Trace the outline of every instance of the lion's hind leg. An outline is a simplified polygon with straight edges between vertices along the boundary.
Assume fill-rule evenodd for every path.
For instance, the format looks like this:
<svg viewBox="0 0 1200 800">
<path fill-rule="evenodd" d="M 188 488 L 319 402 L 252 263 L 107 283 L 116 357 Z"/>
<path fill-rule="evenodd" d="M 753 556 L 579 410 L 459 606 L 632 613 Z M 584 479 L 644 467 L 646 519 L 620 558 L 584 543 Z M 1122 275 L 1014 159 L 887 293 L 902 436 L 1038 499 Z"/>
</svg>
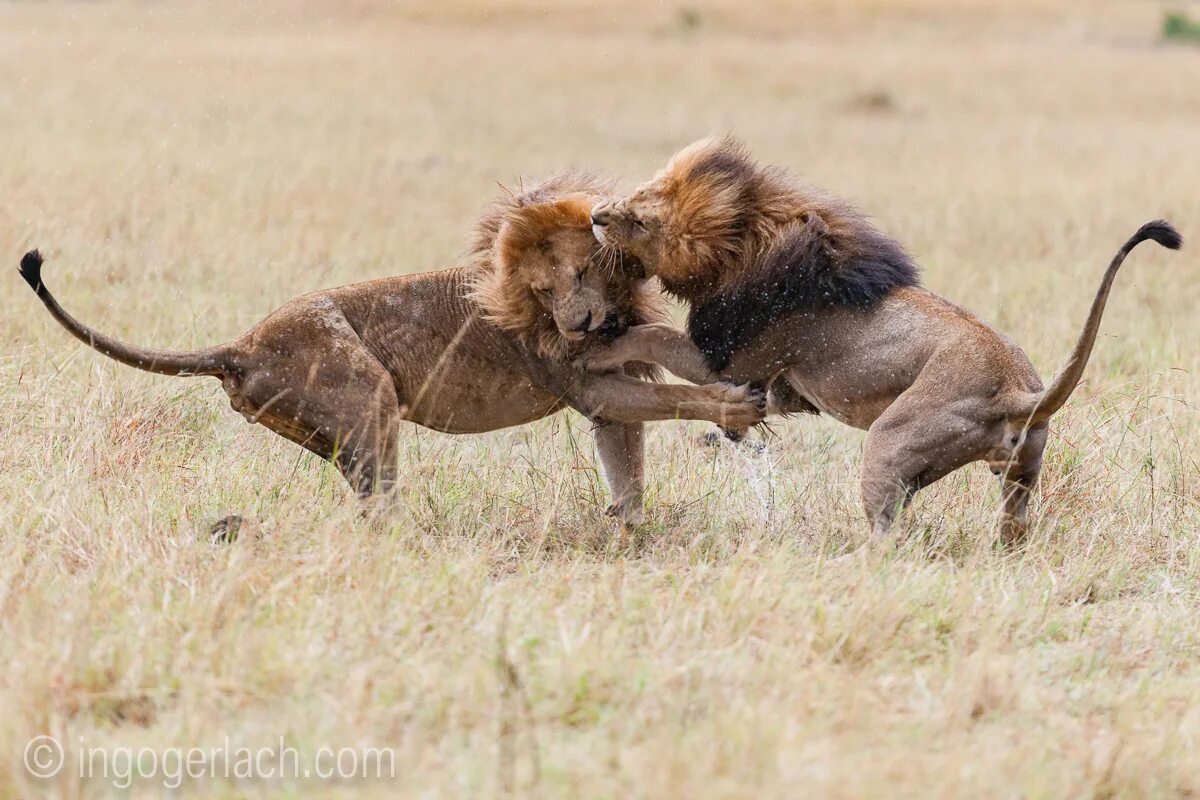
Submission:
<svg viewBox="0 0 1200 800">
<path fill-rule="evenodd" d="M 923 392 L 914 392 L 915 384 L 891 405 L 870 427 L 864 446 L 861 486 L 864 508 L 875 539 L 886 539 L 896 516 L 908 506 L 917 492 L 972 461 L 980 460 L 986 452 L 987 430 L 971 417 L 966 408 L 933 407 Z"/>
<path fill-rule="evenodd" d="M 391 491 L 395 486 L 397 474 L 397 446 L 399 418 L 390 426 L 382 409 L 363 408 L 360 420 L 375 420 L 347 428 L 320 420 L 321 414 L 311 414 L 312 407 L 307 405 L 301 417 L 293 417 L 267 411 L 254 420 L 276 433 L 296 443 L 336 466 L 359 497 L 363 498 Z"/>
<path fill-rule="evenodd" d="M 360 498 L 392 490 L 397 478 L 398 438 L 402 412 L 391 376 L 376 359 L 361 347 L 349 352 L 344 348 L 322 348 L 309 359 L 293 353 L 286 366 L 276 363 L 247 371 L 236 387 L 226 386 L 233 406 L 251 422 L 257 422 L 334 464 Z"/>
<path fill-rule="evenodd" d="M 1006 546 L 1018 545 L 1026 536 L 1028 529 L 1028 503 L 1041 471 L 1043 451 L 1048 437 L 1048 430 L 1044 427 L 1028 430 L 1017 452 L 1006 463 L 993 465 L 993 471 L 1000 476 L 1002 484 L 1002 504 L 996 530 L 1000 542 Z"/>
</svg>

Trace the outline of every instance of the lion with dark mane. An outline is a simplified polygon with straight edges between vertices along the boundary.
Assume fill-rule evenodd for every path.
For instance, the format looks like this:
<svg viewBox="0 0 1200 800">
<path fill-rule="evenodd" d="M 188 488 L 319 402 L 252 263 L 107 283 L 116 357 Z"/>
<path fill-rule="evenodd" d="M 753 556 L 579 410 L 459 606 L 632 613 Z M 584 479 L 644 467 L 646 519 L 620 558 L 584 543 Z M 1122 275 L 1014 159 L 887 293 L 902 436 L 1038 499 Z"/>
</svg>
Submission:
<svg viewBox="0 0 1200 800">
<path fill-rule="evenodd" d="M 595 443 L 614 501 L 609 511 L 625 522 L 638 523 L 642 514 L 643 459 L 642 422 L 680 418 L 707 420 L 718 424 L 747 425 L 763 418 L 754 392 L 730 385 L 677 386 L 639 379 L 656 371 L 644 367 L 627 374 L 588 375 L 571 362 L 632 326 L 660 322 L 666 318 L 658 290 L 648 283 L 640 264 L 614 248 L 601 247 L 591 232 L 591 208 L 606 196 L 607 185 L 585 175 L 567 174 L 499 200 L 486 211 L 477 227 L 467 267 L 366 282 L 299 296 L 229 343 L 190 352 L 154 350 L 122 343 L 79 322 L 63 310 L 42 281 L 42 257 L 34 250 L 22 259 L 20 272 L 61 326 L 81 341 L 118 362 L 163 375 L 206 375 L 219 377 L 235 411 L 334 463 L 361 497 L 390 490 L 397 483 L 399 426 L 404 420 L 449 433 L 476 433 L 527 423 L 571 406 L 595 422 Z"/>
<path fill-rule="evenodd" d="M 1023 350 L 971 313 L 920 286 L 917 268 L 906 252 L 845 201 L 794 180 L 782 169 L 757 163 L 738 142 L 728 139 L 705 139 L 679 151 L 656 177 L 624 199 L 599 203 L 592 213 L 597 238 L 634 256 L 673 294 L 691 305 L 687 333 L 660 322 L 634 328 L 607 348 L 587 355 L 587 368 L 600 371 L 631 363 L 656 363 L 695 383 L 723 379 L 769 386 L 778 410 L 818 410 L 866 431 L 861 489 L 865 510 L 877 538 L 888 534 L 895 516 L 917 491 L 968 463 L 984 460 L 1003 481 L 1004 495 L 999 534 L 1006 543 L 1022 538 L 1027 528 L 1027 503 L 1040 471 L 1048 420 L 1070 397 L 1088 361 L 1113 279 L 1128 253 L 1147 238 L 1174 250 L 1182 244 L 1179 234 L 1165 221 L 1148 222 L 1124 244 L 1104 274 L 1087 321 L 1068 362 L 1046 389 Z"/>
</svg>

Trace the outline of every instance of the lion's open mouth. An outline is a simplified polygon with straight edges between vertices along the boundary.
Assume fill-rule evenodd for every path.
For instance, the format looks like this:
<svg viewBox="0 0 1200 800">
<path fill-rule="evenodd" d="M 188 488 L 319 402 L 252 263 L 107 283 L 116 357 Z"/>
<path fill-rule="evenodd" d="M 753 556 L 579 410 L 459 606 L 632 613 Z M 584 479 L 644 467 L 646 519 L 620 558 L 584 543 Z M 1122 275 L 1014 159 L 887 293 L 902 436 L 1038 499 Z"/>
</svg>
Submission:
<svg viewBox="0 0 1200 800">
<path fill-rule="evenodd" d="M 621 335 L 627 331 L 629 326 L 623 316 L 613 311 L 606 317 L 602 325 L 597 328 L 595 332 L 598 336 L 615 338 Z"/>
</svg>

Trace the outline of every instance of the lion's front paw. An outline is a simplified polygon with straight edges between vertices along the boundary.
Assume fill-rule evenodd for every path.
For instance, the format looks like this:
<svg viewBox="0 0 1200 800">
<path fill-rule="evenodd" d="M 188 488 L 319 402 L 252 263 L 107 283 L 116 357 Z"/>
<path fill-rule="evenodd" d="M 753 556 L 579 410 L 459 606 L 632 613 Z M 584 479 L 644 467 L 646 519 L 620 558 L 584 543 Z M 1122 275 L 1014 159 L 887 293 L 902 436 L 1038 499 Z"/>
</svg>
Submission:
<svg viewBox="0 0 1200 800">
<path fill-rule="evenodd" d="M 766 393 L 752 386 L 722 382 L 708 385 L 704 387 L 721 406 L 719 425 L 726 428 L 741 428 L 756 425 L 766 418 Z"/>
<path fill-rule="evenodd" d="M 750 384 L 737 384 L 727 381 L 722 381 L 710 384 L 705 388 L 712 390 L 721 402 L 739 404 L 747 404 L 753 406 L 757 411 L 760 417 L 765 417 L 767 410 L 767 394 L 762 389 Z M 742 427 L 734 425 L 724 427 Z"/>
<path fill-rule="evenodd" d="M 576 366 L 592 373 L 605 373 L 620 370 L 629 360 L 614 346 L 596 348 L 585 353 L 576 361 Z"/>
<path fill-rule="evenodd" d="M 643 524 L 645 520 L 644 512 L 640 503 L 628 501 L 623 504 L 610 504 L 605 510 L 606 515 L 614 517 L 630 526 L 637 526 Z"/>
</svg>

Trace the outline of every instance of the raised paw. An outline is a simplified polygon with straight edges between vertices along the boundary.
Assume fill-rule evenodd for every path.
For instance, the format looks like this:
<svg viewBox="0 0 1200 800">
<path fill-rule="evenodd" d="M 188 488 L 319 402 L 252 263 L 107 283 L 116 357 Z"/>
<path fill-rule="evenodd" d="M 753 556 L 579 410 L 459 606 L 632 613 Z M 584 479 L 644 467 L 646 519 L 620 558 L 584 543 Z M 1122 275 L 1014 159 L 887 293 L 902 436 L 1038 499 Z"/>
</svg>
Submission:
<svg viewBox="0 0 1200 800">
<path fill-rule="evenodd" d="M 759 389 L 748 385 L 738 385 L 726 382 L 705 385 L 704 389 L 712 394 L 714 400 L 721 404 L 720 425 L 725 428 L 741 428 L 753 426 L 763 421 L 766 416 L 766 394 Z"/>
<path fill-rule="evenodd" d="M 586 353 L 576 360 L 575 365 L 584 370 L 591 373 L 604 373 L 618 371 L 627 361 L 609 347 Z"/>
<path fill-rule="evenodd" d="M 597 343 L 582 353 L 575 363 L 586 371 L 594 373 L 605 373 L 619 370 L 628 362 L 635 359 L 627 346 L 628 340 L 625 336 L 604 344 Z"/>
</svg>

